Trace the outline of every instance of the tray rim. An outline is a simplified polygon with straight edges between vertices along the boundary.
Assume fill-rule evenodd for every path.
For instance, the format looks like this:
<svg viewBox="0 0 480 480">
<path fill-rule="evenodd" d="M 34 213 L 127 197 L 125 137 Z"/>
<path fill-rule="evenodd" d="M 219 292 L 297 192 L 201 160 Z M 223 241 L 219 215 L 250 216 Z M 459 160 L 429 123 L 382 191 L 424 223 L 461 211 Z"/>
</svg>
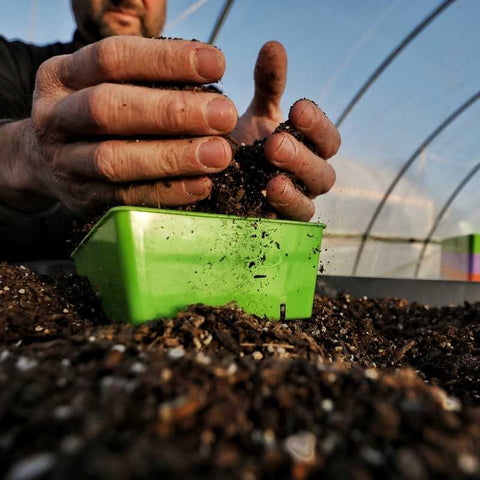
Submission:
<svg viewBox="0 0 480 480">
<path fill-rule="evenodd" d="M 108 210 L 98 221 L 73 251 L 70 256 L 72 259 L 77 253 L 88 241 L 102 225 L 117 213 L 125 212 L 134 213 L 138 212 L 142 213 L 175 215 L 180 216 L 207 218 L 215 218 L 223 220 L 230 220 L 234 221 L 263 223 L 281 225 L 288 225 L 300 227 L 318 228 L 325 229 L 327 225 L 321 222 L 307 222 L 279 219 L 273 219 L 253 217 L 242 217 L 231 215 L 218 214 L 199 212 L 193 212 L 145 207 L 117 206 Z"/>
</svg>

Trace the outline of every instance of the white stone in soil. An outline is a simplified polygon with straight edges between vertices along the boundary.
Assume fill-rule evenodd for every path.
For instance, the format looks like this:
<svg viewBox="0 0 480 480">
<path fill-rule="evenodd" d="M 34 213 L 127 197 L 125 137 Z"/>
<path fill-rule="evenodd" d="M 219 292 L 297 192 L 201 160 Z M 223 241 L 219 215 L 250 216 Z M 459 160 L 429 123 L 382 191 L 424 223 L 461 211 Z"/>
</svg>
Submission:
<svg viewBox="0 0 480 480">
<path fill-rule="evenodd" d="M 181 347 L 176 347 L 169 350 L 168 355 L 168 357 L 175 360 L 184 357 L 185 353 L 185 352 L 184 348 L 180 346 Z"/>
<path fill-rule="evenodd" d="M 0 362 L 2 362 L 6 360 L 10 355 L 10 352 L 7 350 L 3 350 L 0 354 Z"/>
<path fill-rule="evenodd" d="M 140 362 L 136 362 L 132 364 L 130 368 L 131 372 L 135 374 L 139 374 L 144 373 L 147 369 L 145 365 Z"/>
<path fill-rule="evenodd" d="M 473 475 L 480 472 L 480 463 L 479 459 L 475 456 L 471 454 L 467 453 L 461 453 L 458 459 L 458 464 L 460 469 L 466 474 Z"/>
<path fill-rule="evenodd" d="M 70 406 L 66 405 L 58 405 L 53 411 L 53 416 L 58 420 L 65 420 L 72 416 L 72 409 Z"/>
<path fill-rule="evenodd" d="M 39 453 L 41 454 L 36 454 L 19 461 L 13 465 L 6 476 L 6 480 L 32 480 L 40 477 L 46 474 L 53 466 L 55 462 L 55 458 L 53 454 L 47 453 Z"/>
<path fill-rule="evenodd" d="M 321 407 L 324 411 L 329 412 L 331 412 L 334 408 L 334 404 L 332 400 L 330 399 L 325 399 L 321 401 Z"/>
<path fill-rule="evenodd" d="M 315 453 L 316 437 L 312 432 L 301 431 L 296 434 L 287 437 L 284 442 L 284 447 L 286 451 L 292 458 L 295 462 L 306 463 L 314 463 L 316 457 Z"/>
<path fill-rule="evenodd" d="M 34 359 L 29 358 L 24 356 L 20 356 L 17 361 L 16 364 L 16 368 L 21 371 L 25 372 L 37 367 L 38 366 L 38 362 Z"/>
</svg>

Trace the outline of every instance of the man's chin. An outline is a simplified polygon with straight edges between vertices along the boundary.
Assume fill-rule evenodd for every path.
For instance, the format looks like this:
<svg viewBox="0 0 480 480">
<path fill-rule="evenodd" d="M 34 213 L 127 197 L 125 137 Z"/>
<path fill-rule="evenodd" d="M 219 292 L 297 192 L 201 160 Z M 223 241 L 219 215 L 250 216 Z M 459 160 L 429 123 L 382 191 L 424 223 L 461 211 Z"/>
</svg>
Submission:
<svg viewBox="0 0 480 480">
<path fill-rule="evenodd" d="M 129 17 L 125 18 L 118 16 L 112 12 L 107 12 L 103 19 L 101 23 L 101 33 L 103 37 L 113 36 L 118 35 L 127 35 L 142 36 L 141 24 L 139 18 Z"/>
</svg>

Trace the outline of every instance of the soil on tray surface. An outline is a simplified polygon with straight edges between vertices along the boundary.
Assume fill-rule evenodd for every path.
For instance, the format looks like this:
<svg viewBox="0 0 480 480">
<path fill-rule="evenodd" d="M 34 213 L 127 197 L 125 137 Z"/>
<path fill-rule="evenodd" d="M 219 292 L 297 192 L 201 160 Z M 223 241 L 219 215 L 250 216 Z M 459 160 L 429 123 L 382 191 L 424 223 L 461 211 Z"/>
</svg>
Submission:
<svg viewBox="0 0 480 480">
<path fill-rule="evenodd" d="M 70 274 L 44 279 L 26 268 L 0 264 L 0 477 L 15 479 L 63 478 L 289 478 L 300 479 L 312 477 L 352 479 L 397 478 L 413 479 L 444 478 L 480 478 L 480 303 L 439 309 L 393 300 L 352 299 L 343 295 L 334 300 L 316 297 L 312 319 L 275 323 L 251 316 L 232 306 L 216 308 L 197 305 L 171 319 L 152 321 L 137 327 L 107 322 L 85 280 Z"/>
</svg>

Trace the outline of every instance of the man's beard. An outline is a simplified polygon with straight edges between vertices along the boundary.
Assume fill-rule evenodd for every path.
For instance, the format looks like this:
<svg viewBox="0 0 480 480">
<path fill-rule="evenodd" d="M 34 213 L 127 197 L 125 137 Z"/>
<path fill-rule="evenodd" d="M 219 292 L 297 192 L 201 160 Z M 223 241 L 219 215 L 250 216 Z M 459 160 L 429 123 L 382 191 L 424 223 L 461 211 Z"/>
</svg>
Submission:
<svg viewBox="0 0 480 480">
<path fill-rule="evenodd" d="M 116 10 L 123 9 L 135 12 L 139 19 L 140 23 L 140 30 L 139 34 L 144 37 L 151 36 L 147 30 L 145 23 L 145 16 L 143 7 L 133 0 L 104 0 L 101 10 L 95 18 L 91 17 L 88 18 L 86 24 L 87 31 L 97 40 L 119 34 L 105 19 L 105 15 L 108 10 Z"/>
</svg>

